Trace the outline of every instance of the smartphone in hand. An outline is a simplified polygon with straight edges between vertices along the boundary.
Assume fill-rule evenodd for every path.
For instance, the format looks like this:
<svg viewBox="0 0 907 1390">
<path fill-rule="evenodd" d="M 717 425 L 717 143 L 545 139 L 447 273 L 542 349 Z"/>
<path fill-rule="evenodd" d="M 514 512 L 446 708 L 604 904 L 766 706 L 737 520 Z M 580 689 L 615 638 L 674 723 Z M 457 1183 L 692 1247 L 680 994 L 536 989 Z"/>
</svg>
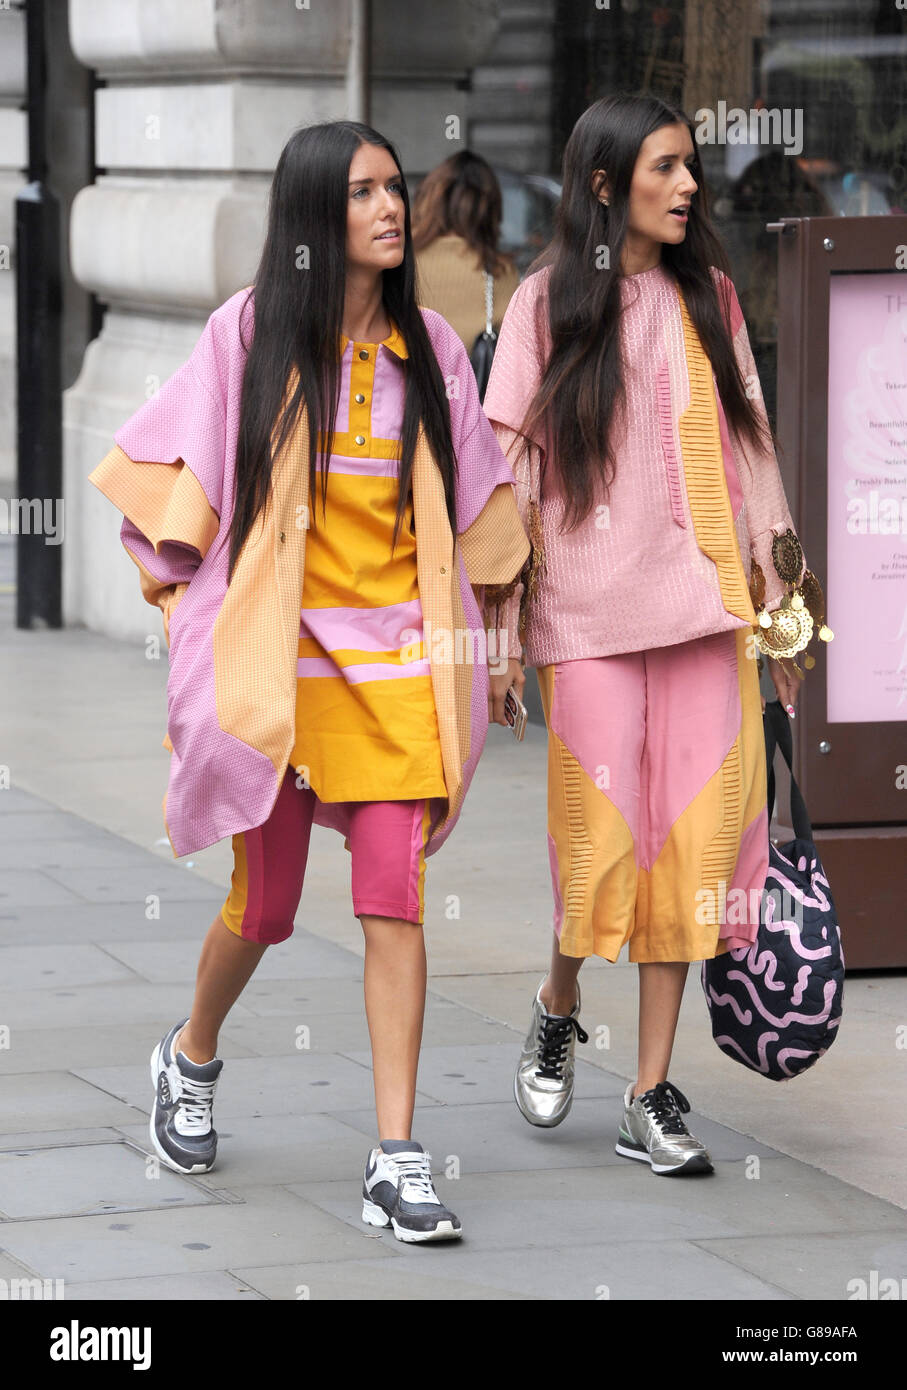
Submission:
<svg viewBox="0 0 907 1390">
<path fill-rule="evenodd" d="M 526 707 L 517 696 L 514 686 L 511 684 L 507 691 L 505 698 L 504 712 L 507 723 L 511 728 L 517 741 L 521 741 L 524 735 L 528 714 Z"/>
</svg>

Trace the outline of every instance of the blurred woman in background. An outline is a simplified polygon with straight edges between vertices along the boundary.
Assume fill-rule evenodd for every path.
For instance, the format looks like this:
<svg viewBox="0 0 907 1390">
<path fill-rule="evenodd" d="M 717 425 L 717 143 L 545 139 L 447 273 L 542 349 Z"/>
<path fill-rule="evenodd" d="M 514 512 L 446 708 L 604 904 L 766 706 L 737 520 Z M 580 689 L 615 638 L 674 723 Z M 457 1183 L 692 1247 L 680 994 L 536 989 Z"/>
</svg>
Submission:
<svg viewBox="0 0 907 1390">
<path fill-rule="evenodd" d="M 501 188 L 489 163 L 469 150 L 463 150 L 443 162 L 423 178 L 413 202 L 413 245 L 416 256 L 419 303 L 440 313 L 452 327 L 470 352 L 486 324 L 486 273 L 492 277 L 493 303 L 492 322 L 496 331 L 520 279 L 513 261 L 498 251 L 502 207 Z"/>
</svg>

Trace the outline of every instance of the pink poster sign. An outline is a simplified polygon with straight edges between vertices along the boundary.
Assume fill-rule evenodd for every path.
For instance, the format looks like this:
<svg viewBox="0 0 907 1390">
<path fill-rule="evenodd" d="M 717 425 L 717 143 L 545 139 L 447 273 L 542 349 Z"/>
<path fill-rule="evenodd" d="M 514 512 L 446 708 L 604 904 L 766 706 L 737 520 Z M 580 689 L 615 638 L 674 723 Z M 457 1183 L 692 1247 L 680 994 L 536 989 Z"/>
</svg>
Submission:
<svg viewBox="0 0 907 1390">
<path fill-rule="evenodd" d="M 827 620 L 835 635 L 828 647 L 827 715 L 829 722 L 874 722 L 907 720 L 907 273 L 831 275 L 829 316 Z"/>
</svg>

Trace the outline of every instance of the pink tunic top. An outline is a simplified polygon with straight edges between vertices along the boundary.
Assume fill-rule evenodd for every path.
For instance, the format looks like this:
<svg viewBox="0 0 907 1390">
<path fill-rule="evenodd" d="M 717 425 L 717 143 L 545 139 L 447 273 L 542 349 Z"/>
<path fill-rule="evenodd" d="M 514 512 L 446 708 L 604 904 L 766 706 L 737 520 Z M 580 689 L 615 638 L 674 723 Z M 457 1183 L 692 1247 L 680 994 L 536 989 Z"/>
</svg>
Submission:
<svg viewBox="0 0 907 1390">
<path fill-rule="evenodd" d="M 691 489 L 714 453 L 709 494 L 701 490 L 700 512 L 722 513 L 727 551 L 748 579 L 751 549 L 767 575 L 766 607 L 781 598 L 769 555 L 773 531 L 793 528 L 774 452 L 760 453 L 729 432 L 710 364 L 691 334 L 672 275 L 662 265 L 620 280 L 623 309 L 620 328 L 626 398 L 626 413 L 615 412 L 616 475 L 606 504 L 603 497 L 572 533 L 562 529 L 565 506 L 550 468 L 546 469 L 545 437 L 538 432 L 529 458 L 522 438 L 510 449 L 550 353 L 547 308 L 548 267 L 523 281 L 505 315 L 483 407 L 514 467 L 521 515 L 527 527 L 529 491 L 540 504 L 545 563 L 527 621 L 525 659 L 529 666 L 671 645 L 720 631 L 750 626 L 755 616 L 743 583 L 724 583 L 719 563 L 700 547 L 702 516 L 693 517 Z M 755 383 L 756 409 L 765 413 L 742 315 L 729 281 L 735 351 L 748 384 Z M 710 384 L 718 420 L 711 434 L 683 421 L 702 411 L 702 399 L 692 400 L 693 356 L 700 380 Z M 511 650 L 516 652 L 520 585 L 501 611 Z"/>
</svg>

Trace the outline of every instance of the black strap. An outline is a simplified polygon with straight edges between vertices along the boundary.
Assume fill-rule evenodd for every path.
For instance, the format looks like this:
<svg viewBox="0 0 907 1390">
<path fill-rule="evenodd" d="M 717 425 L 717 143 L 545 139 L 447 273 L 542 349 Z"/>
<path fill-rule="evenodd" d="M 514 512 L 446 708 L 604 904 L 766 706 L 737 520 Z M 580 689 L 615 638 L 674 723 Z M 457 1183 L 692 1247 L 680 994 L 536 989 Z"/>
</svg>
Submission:
<svg viewBox="0 0 907 1390">
<path fill-rule="evenodd" d="M 779 748 L 790 772 L 790 802 L 791 822 L 796 838 L 812 841 L 813 831 L 804 799 L 794 776 L 792 766 L 792 736 L 789 718 L 780 701 L 766 701 L 763 719 L 766 748 L 767 772 L 767 800 L 769 820 L 773 813 L 775 801 L 774 752 Z"/>
</svg>

